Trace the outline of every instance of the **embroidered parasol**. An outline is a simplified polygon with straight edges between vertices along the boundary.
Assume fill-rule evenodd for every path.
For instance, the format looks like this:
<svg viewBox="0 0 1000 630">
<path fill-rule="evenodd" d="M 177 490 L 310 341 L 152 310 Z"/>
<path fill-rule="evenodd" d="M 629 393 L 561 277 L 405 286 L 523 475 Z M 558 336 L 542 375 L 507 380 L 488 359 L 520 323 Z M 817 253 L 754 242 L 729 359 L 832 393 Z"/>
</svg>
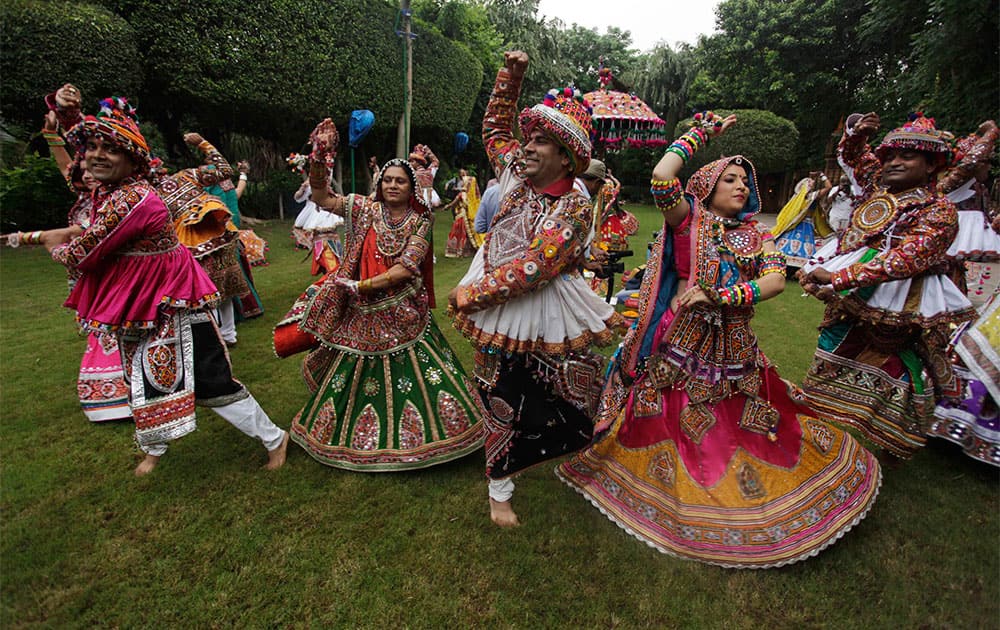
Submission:
<svg viewBox="0 0 1000 630">
<path fill-rule="evenodd" d="M 610 69 L 602 65 L 598 71 L 599 89 L 583 96 L 592 108 L 593 125 L 596 136 L 595 144 L 602 150 L 616 151 L 627 148 L 644 148 L 665 146 L 667 142 L 664 138 L 664 123 L 647 104 L 634 94 L 608 89 L 613 79 Z"/>
</svg>

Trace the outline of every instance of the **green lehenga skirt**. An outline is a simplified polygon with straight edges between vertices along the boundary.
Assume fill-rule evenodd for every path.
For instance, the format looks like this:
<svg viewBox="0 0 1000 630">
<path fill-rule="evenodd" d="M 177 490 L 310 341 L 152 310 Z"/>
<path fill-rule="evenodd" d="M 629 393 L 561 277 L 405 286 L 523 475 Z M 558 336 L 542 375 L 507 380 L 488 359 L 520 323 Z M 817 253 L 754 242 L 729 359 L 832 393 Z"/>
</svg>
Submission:
<svg viewBox="0 0 1000 630">
<path fill-rule="evenodd" d="M 425 331 L 414 343 L 388 354 L 364 354 L 342 349 L 335 350 L 315 393 L 292 422 L 291 438 L 317 460 L 329 466 L 359 471 L 380 472 L 423 468 L 462 457 L 480 448 L 484 439 L 481 418 L 467 388 L 465 373 L 432 317 Z"/>
</svg>

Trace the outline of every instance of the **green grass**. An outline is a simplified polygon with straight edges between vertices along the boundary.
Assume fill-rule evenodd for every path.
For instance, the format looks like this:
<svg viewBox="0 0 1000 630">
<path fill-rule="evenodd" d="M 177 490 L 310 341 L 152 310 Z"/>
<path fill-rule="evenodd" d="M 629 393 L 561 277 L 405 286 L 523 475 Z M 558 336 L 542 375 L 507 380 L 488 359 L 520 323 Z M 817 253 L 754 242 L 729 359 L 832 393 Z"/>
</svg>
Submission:
<svg viewBox="0 0 1000 630">
<path fill-rule="evenodd" d="M 773 627 L 996 627 L 1000 618 L 1000 500 L 997 471 L 969 460 L 949 444 L 936 442 L 899 469 L 887 471 L 880 497 L 867 519 L 821 556 L 783 569 L 761 572 L 726 570 L 664 556 L 632 539 L 555 478 L 549 466 L 533 470 L 519 479 L 516 505 L 524 526 L 510 532 L 489 524 L 481 454 L 420 472 L 362 475 L 323 467 L 293 445 L 286 467 L 274 473 L 263 472 L 264 450 L 207 410 L 199 411 L 199 431 L 175 443 L 154 474 L 138 480 L 130 473 L 137 459 L 130 424 L 90 425 L 76 402 L 74 384 L 84 341 L 75 334 L 71 314 L 60 306 L 66 292 L 65 273 L 36 248 L 0 252 L 0 510 L 0 622 L 4 626 L 289 627 Z M 271 328 L 310 280 L 303 252 L 292 249 L 288 223 L 274 222 L 257 230 L 271 243 L 270 265 L 254 272 L 267 314 L 239 326 L 239 344 L 232 352 L 234 369 L 280 426 L 286 427 L 308 394 L 299 374 L 300 357 L 278 360 L 271 354 Z M 821 308 L 791 284 L 783 295 L 761 306 L 754 324 L 765 350 L 787 379 L 800 381 L 812 355 Z M 442 257 L 449 221 L 441 220 L 435 228 L 439 305 L 468 265 Z M 440 305 L 437 320 L 467 367 L 470 347 L 448 324 Z M 634 208 L 644 226 L 633 247 L 638 250 L 658 221 L 650 208 Z"/>
</svg>

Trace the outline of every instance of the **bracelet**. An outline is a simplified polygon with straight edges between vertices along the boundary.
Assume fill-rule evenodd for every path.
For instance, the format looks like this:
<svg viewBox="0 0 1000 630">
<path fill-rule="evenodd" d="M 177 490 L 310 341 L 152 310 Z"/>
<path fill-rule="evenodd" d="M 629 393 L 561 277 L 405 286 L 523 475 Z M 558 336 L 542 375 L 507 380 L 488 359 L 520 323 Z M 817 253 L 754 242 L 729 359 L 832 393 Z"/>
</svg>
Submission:
<svg viewBox="0 0 1000 630">
<path fill-rule="evenodd" d="M 651 180 L 651 193 L 654 199 L 655 205 L 662 211 L 668 211 L 679 205 L 683 198 L 683 191 L 679 178 L 674 178 L 669 180 Z"/>
<path fill-rule="evenodd" d="M 242 171 L 239 175 L 239 180 L 242 181 L 248 181 L 248 177 L 246 173 L 242 173 Z"/>
<path fill-rule="evenodd" d="M 19 232 L 20 243 L 32 245 L 36 244 L 40 244 L 41 240 L 42 230 L 38 230 L 29 233 Z"/>
<path fill-rule="evenodd" d="M 686 164 L 696 151 L 708 144 L 709 138 L 708 134 L 702 127 L 694 127 L 674 141 L 666 151 L 668 153 L 673 153 L 679 157 Z"/>
<path fill-rule="evenodd" d="M 703 285 L 701 287 L 708 297 L 715 303 L 719 305 L 740 306 L 748 304 L 756 304 L 760 301 L 761 293 L 760 288 L 756 281 L 749 281 L 718 289 Z"/>
<path fill-rule="evenodd" d="M 373 279 L 369 278 L 361 280 L 358 284 L 358 292 L 370 292 L 373 288 Z"/>
<path fill-rule="evenodd" d="M 43 130 L 42 134 L 48 145 L 49 146 L 65 146 L 66 142 L 58 133 L 54 132 L 44 132 Z"/>
<path fill-rule="evenodd" d="M 758 271 L 758 279 L 773 273 L 778 273 L 785 274 L 786 270 L 786 258 L 785 254 L 779 251 L 775 251 L 762 254 L 760 258 L 760 263 Z"/>
</svg>

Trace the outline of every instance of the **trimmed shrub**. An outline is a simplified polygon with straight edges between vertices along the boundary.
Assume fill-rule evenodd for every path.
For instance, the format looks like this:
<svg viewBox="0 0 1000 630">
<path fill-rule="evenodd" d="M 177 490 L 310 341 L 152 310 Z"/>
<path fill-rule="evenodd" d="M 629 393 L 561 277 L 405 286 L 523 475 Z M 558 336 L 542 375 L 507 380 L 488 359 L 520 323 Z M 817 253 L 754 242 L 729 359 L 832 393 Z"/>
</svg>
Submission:
<svg viewBox="0 0 1000 630">
<path fill-rule="evenodd" d="M 739 121 L 722 136 L 700 150 L 686 166 L 682 173 L 682 178 L 686 178 L 700 167 L 725 155 L 729 156 L 738 154 L 746 156 L 754 164 L 758 175 L 782 172 L 791 167 L 796 157 L 795 152 L 799 136 L 798 130 L 791 121 L 767 111 L 750 109 L 746 110 L 716 111 L 723 116 L 736 113 Z M 691 127 L 691 118 L 679 122 L 674 133 L 676 138 Z"/>
<path fill-rule="evenodd" d="M 2 231 L 46 229 L 67 226 L 67 211 L 75 201 L 75 196 L 67 186 L 53 159 L 26 154 L 20 166 L 0 171 L 0 227 Z"/>
<path fill-rule="evenodd" d="M 39 0 L 7 0 L 0 4 L 0 23 L 4 24 L 0 58 L 0 75 L 3 81 L 3 99 L 0 108 L 5 118 L 26 123 L 33 127 L 40 125 L 46 109 L 42 98 L 67 82 L 75 84 L 82 91 L 84 111 L 94 111 L 96 101 L 113 94 L 132 96 L 137 92 L 142 80 L 134 30 L 125 20 L 104 9 L 90 5 Z"/>
<path fill-rule="evenodd" d="M 246 133 L 298 146 L 319 119 L 329 116 L 345 128 L 351 110 L 365 107 L 375 112 L 377 128 L 395 129 L 403 109 L 402 43 L 395 31 L 396 9 L 380 0 L 219 0 L 209 3 L 190 3 L 184 0 L 103 0 L 104 4 L 126 19 L 140 35 L 147 82 L 143 89 L 143 112 L 152 112 L 168 133 L 181 111 L 190 114 L 201 128 Z M 432 28 L 417 24 L 414 28 L 420 35 L 414 42 L 414 108 L 411 126 L 455 130 L 466 123 L 481 83 L 481 65 L 465 47 L 453 44 Z"/>
</svg>

